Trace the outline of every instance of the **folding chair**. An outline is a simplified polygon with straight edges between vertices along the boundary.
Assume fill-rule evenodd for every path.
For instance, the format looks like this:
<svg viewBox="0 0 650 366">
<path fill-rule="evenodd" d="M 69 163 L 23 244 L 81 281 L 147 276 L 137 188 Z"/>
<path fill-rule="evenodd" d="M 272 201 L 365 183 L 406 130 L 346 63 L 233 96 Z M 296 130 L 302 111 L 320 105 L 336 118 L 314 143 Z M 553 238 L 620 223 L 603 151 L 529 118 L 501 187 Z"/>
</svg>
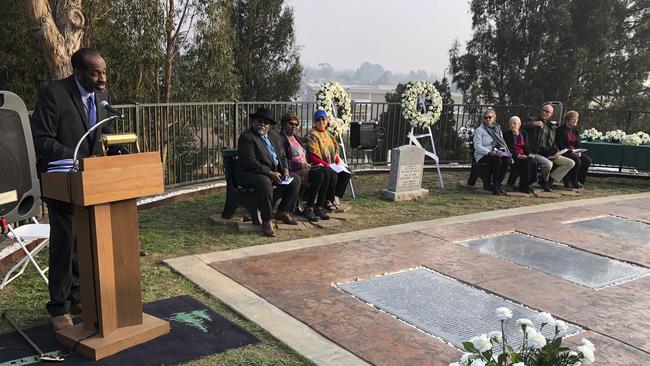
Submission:
<svg viewBox="0 0 650 366">
<path fill-rule="evenodd" d="M 39 224 L 36 218 L 31 218 L 33 223 L 27 224 L 14 228 L 10 225 L 8 225 L 9 232 L 8 237 L 16 241 L 21 247 L 26 256 L 23 258 L 8 271 L 0 285 L 0 289 L 2 289 L 13 280 L 23 274 L 30 261 L 47 284 L 48 280 L 45 274 L 48 268 L 41 269 L 35 259 L 35 257 L 42 249 L 46 247 L 49 242 L 50 224 Z M 30 251 L 27 246 L 30 242 L 38 239 L 43 239 L 39 244 Z M 17 271 L 17 274 L 12 274 Z"/>
</svg>

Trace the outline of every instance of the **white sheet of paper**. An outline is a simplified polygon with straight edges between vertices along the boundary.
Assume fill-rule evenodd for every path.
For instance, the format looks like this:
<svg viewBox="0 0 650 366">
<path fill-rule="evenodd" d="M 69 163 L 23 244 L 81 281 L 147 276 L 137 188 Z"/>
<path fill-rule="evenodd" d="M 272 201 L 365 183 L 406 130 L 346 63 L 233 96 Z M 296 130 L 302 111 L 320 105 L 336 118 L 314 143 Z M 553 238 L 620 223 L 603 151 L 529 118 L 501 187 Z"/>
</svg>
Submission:
<svg viewBox="0 0 650 366">
<path fill-rule="evenodd" d="M 286 185 L 290 184 L 293 180 L 294 178 L 290 176 L 288 176 L 284 179 L 286 180 L 281 181 L 280 185 Z"/>
<path fill-rule="evenodd" d="M 588 149 L 580 148 L 576 148 L 578 149 L 573 149 L 572 152 L 575 153 L 580 153 L 588 151 Z"/>
<path fill-rule="evenodd" d="M 347 173 L 350 174 L 350 171 L 343 165 L 332 163 L 328 166 L 337 173 L 342 172 L 342 171 Z"/>
<path fill-rule="evenodd" d="M 73 164 L 73 159 L 62 159 L 60 160 L 52 161 L 47 164 L 50 166 L 72 166 Z"/>
</svg>

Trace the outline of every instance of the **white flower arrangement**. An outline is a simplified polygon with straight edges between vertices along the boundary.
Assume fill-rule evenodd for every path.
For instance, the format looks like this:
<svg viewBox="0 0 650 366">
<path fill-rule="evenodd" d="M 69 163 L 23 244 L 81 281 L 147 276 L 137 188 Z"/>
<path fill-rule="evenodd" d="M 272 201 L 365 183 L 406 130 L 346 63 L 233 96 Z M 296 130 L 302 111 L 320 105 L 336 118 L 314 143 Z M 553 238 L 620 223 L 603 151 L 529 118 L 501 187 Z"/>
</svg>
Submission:
<svg viewBox="0 0 650 366">
<path fill-rule="evenodd" d="M 636 146 L 641 145 L 642 141 L 641 137 L 639 135 L 635 134 L 630 134 L 632 135 L 627 135 L 621 140 L 622 144 Z"/>
<path fill-rule="evenodd" d="M 582 339 L 581 345 L 577 347 L 575 352 L 561 345 L 563 333 L 568 329 L 565 321 L 554 319 L 550 313 L 540 313 L 536 319 L 540 324 L 539 331 L 535 328 L 532 321 L 528 319 L 519 319 L 515 322 L 521 329 L 523 336 L 523 344 L 516 349 L 509 345 L 505 335 L 505 329 L 508 322 L 512 317 L 512 312 L 508 307 L 497 308 L 495 313 L 501 324 L 501 331 L 495 331 L 474 337 L 462 344 L 466 351 L 458 362 L 449 363 L 449 366 L 533 366 L 541 365 L 556 366 L 576 366 L 584 364 L 592 364 L 595 360 L 595 345 L 586 339 Z M 550 327 L 554 329 L 554 338 L 546 338 L 541 332 L 544 327 Z"/>
<path fill-rule="evenodd" d="M 442 110 L 442 98 L 433 84 L 426 81 L 416 81 L 415 83 L 409 82 L 406 86 L 406 91 L 402 94 L 401 105 L 402 117 L 408 121 L 414 127 L 429 127 L 436 123 L 440 118 Z M 424 112 L 419 111 L 418 102 L 420 95 L 424 97 L 425 103 L 427 110 Z"/>
<path fill-rule="evenodd" d="M 639 137 L 641 140 L 641 144 L 650 144 L 650 135 L 642 131 L 640 131 L 635 134 L 635 135 L 639 136 Z"/>
<path fill-rule="evenodd" d="M 589 141 L 596 141 L 600 140 L 603 136 L 603 134 L 594 128 L 592 128 L 585 130 L 581 135 L 581 139 Z"/>
<path fill-rule="evenodd" d="M 601 139 L 601 140 L 614 143 L 621 143 L 627 134 L 624 131 L 620 130 L 614 130 L 612 131 L 607 131 Z"/>
<path fill-rule="evenodd" d="M 464 142 L 468 142 L 472 140 L 475 132 L 475 129 L 471 127 L 462 127 L 457 131 L 457 135 L 460 140 Z"/>
<path fill-rule="evenodd" d="M 348 131 L 350 127 L 351 117 L 351 100 L 347 92 L 338 82 L 333 81 L 331 82 L 322 83 L 320 90 L 316 93 L 317 105 L 318 109 L 324 110 L 326 112 L 329 123 L 329 128 L 332 133 L 337 136 L 342 135 Z M 335 101 L 336 104 L 338 118 L 333 115 L 333 106 Z"/>
</svg>

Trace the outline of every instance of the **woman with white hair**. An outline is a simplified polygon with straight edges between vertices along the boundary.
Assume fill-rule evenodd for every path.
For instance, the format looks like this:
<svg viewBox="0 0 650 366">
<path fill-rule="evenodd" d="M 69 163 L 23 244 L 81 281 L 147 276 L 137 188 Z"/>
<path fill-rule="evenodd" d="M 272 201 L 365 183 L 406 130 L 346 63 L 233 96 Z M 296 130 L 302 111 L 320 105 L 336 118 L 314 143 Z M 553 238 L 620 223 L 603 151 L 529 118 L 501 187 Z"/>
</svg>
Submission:
<svg viewBox="0 0 650 366">
<path fill-rule="evenodd" d="M 474 150 L 474 156 L 477 163 L 487 163 L 490 169 L 489 175 L 490 188 L 494 195 L 505 194 L 505 190 L 502 189 L 501 184 L 511 162 L 510 152 L 505 141 L 500 127 L 496 122 L 496 113 L 493 109 L 489 109 L 484 112 L 483 117 L 484 121 L 475 131 L 473 138 Z"/>
<path fill-rule="evenodd" d="M 532 185 L 537 179 L 537 164 L 528 144 L 528 139 L 525 131 L 521 130 L 521 121 L 519 117 L 514 116 L 509 119 L 510 130 L 504 133 L 504 138 L 512 155 L 514 161 L 513 168 L 519 171 L 519 181 L 518 190 L 523 193 L 533 193 Z"/>
</svg>

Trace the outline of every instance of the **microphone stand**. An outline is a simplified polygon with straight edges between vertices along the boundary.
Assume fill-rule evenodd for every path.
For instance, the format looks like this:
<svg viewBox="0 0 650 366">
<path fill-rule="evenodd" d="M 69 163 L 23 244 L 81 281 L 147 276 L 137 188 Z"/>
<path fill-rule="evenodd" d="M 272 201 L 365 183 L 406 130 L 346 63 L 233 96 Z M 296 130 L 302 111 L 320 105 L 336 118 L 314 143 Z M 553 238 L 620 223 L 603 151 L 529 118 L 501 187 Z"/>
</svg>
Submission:
<svg viewBox="0 0 650 366">
<path fill-rule="evenodd" d="M 79 140 L 75 148 L 73 156 L 73 166 L 72 171 L 74 172 L 78 171 L 79 166 L 77 158 L 78 152 L 80 146 L 87 136 L 101 126 L 112 120 L 121 118 L 118 116 L 111 116 L 97 123 L 88 130 Z"/>
</svg>

